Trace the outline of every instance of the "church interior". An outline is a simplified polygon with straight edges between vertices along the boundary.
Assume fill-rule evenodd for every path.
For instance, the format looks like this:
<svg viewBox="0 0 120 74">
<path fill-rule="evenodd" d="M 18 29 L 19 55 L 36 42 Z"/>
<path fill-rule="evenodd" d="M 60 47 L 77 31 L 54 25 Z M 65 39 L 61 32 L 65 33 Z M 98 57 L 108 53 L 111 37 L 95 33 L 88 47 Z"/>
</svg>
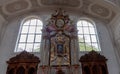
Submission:
<svg viewBox="0 0 120 74">
<path fill-rule="evenodd" d="M 0 0 L 0 74 L 120 74 L 120 28 L 120 0 Z"/>
</svg>

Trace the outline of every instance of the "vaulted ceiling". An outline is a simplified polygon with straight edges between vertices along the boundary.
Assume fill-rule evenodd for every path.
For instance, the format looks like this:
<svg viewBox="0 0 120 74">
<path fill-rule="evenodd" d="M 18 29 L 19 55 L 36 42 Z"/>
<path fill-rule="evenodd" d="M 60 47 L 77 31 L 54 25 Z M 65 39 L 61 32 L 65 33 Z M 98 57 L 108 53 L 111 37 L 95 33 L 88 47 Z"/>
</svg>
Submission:
<svg viewBox="0 0 120 74">
<path fill-rule="evenodd" d="M 0 0 L 0 20 L 1 18 L 0 23 L 4 20 L 4 22 L 9 21 L 13 19 L 15 19 L 25 15 L 33 14 L 34 15 L 33 13 L 39 13 L 43 15 L 48 15 L 48 12 L 50 16 L 54 11 L 55 10 L 59 8 L 61 8 L 66 11 L 67 11 L 68 15 L 69 13 L 80 17 L 82 16 L 86 16 L 92 18 L 97 19 L 106 23 L 106 25 L 111 27 L 114 34 L 115 31 L 115 34 L 113 35 L 117 36 L 117 40 L 119 37 L 120 39 L 119 30 L 116 25 L 115 27 L 116 22 L 119 22 L 120 18 L 120 1 L 118 0 Z M 115 29 L 117 28 L 118 30 Z M 117 24 L 118 26 L 118 23 Z"/>
<path fill-rule="evenodd" d="M 69 12 L 79 14 L 81 14 L 94 17 L 101 20 L 109 23 L 110 22 L 119 14 L 119 10 L 115 7 L 118 7 L 114 5 L 109 3 L 102 0 L 0 0 L 0 15 L 6 20 L 11 19 L 13 17 L 20 16 L 26 13 L 27 15 L 27 13 L 40 11 L 41 12 L 46 12 L 50 11 L 49 12 L 53 9 L 59 8 L 63 8 Z"/>
</svg>

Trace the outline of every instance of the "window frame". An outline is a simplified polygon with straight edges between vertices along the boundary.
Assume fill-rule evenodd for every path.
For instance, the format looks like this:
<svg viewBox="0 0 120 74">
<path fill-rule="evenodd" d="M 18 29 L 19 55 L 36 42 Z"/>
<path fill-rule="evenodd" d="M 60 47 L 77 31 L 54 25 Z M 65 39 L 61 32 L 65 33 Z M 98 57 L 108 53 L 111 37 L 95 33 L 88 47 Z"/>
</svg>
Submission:
<svg viewBox="0 0 120 74">
<path fill-rule="evenodd" d="M 40 27 L 41 29 L 41 31 L 43 27 L 43 23 L 41 19 L 37 16 L 29 16 L 29 17 L 22 19 L 21 23 L 19 27 L 19 33 L 18 33 L 15 47 L 14 52 L 18 53 L 23 51 L 27 51 L 27 52 L 34 53 L 40 52 L 42 42 L 42 30 L 40 34 L 39 32 L 38 34 L 37 29 L 37 27 Z M 24 42 L 25 46 L 26 47 L 28 47 L 25 45 L 29 44 L 32 44 L 32 48 L 30 52 L 29 49 L 28 51 L 27 50 L 25 47 L 22 51 L 18 49 L 20 42 L 22 45 Z M 29 42 L 31 43 L 27 42 L 28 37 L 27 39 L 28 35 L 33 35 L 34 37 L 34 38 L 33 42 Z M 26 39 L 25 43 L 24 41 L 23 43 L 19 41 L 21 40 L 20 39 L 21 35 L 25 35 L 24 34 L 27 36 Z M 22 33 L 23 26 L 28 26 L 28 32 L 24 33 Z M 34 27 L 35 27 L 35 32 L 33 33 L 29 33 L 29 30 L 31 26 Z M 35 42 L 36 38 L 37 35 L 41 36 L 41 40 L 39 42 Z M 34 50 L 35 44 L 38 44 L 39 46 L 39 50 L 38 51 L 36 50 L 37 51 Z M 36 21 L 35 25 L 29 25 L 31 24 L 31 20 L 35 20 Z M 23 25 L 27 22 L 29 22 L 29 24 L 27 25 Z M 37 21 L 38 22 L 40 22 L 39 26 L 38 24 Z"/>
<path fill-rule="evenodd" d="M 101 48 L 101 47 L 98 35 L 96 25 L 94 21 L 88 18 L 82 18 L 78 20 L 77 23 L 76 28 L 77 26 L 78 33 L 77 32 L 78 38 L 78 47 L 80 52 L 87 52 L 91 51 L 91 50 L 87 50 L 86 47 L 86 43 L 88 42 L 85 42 L 85 36 L 83 35 L 88 35 L 84 33 L 83 30 L 85 27 L 89 28 L 88 29 L 89 34 L 88 32 L 88 34 L 90 38 L 90 42 L 91 46 L 90 44 L 92 50 L 93 50 L 95 49 L 94 48 L 95 46 L 91 44 L 96 43 L 97 47 L 98 47 L 97 50 L 94 51 L 100 52 L 102 51 Z M 83 25 L 82 23 L 82 26 L 79 26 L 78 25 L 78 23 L 81 21 L 86 21 L 87 22 L 87 26 L 84 26 Z M 90 27 L 88 23 L 90 23 L 92 25 L 92 29 L 93 28 L 95 33 L 93 34 L 90 33 Z M 81 50 L 80 45 L 80 43 L 84 43 L 84 45 L 85 49 L 83 50 Z M 92 35 L 96 37 L 96 42 L 93 42 L 91 37 Z M 84 38 L 83 42 L 80 42 L 79 40 L 80 36 L 79 38 L 80 35 L 83 36 L 83 40 Z M 79 33 L 80 29 L 79 31 L 78 27 L 81 28 L 83 33 L 84 34 L 81 34 Z"/>
</svg>

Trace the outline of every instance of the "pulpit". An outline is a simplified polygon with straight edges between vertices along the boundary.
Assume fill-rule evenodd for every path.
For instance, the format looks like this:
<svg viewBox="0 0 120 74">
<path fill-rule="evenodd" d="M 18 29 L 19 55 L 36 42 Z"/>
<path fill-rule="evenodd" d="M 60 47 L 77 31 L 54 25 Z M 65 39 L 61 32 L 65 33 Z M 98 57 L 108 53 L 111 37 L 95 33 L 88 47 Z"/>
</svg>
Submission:
<svg viewBox="0 0 120 74">
<path fill-rule="evenodd" d="M 34 55 L 29 53 L 25 51 L 21 52 L 18 56 L 17 54 L 16 56 L 9 59 L 9 61 L 7 61 L 8 65 L 7 72 L 6 74 L 37 74 L 37 70 L 38 66 L 37 68 L 39 62 L 40 62 L 38 57 L 34 56 Z"/>
</svg>

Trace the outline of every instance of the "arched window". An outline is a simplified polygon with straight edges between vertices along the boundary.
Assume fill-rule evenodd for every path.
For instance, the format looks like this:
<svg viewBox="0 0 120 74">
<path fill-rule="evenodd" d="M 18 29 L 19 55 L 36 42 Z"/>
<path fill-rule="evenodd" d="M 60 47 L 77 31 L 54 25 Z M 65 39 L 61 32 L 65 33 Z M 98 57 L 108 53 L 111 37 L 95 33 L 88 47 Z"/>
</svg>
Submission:
<svg viewBox="0 0 120 74">
<path fill-rule="evenodd" d="M 22 23 L 24 24 L 21 24 L 20 31 L 18 36 L 18 40 L 16 46 L 15 52 L 20 52 L 24 50 L 28 51 L 29 52 L 39 52 L 40 50 L 41 38 L 41 34 L 42 34 L 41 30 L 43 26 L 42 22 L 40 22 L 42 21 L 37 18 L 31 18 L 26 20 Z"/>
<path fill-rule="evenodd" d="M 77 24 L 78 35 L 79 47 L 80 51 L 89 51 L 93 50 L 97 51 L 101 51 L 98 38 L 96 28 L 94 24 L 95 23 L 90 22 L 92 21 L 86 20 L 79 20 Z"/>
</svg>

